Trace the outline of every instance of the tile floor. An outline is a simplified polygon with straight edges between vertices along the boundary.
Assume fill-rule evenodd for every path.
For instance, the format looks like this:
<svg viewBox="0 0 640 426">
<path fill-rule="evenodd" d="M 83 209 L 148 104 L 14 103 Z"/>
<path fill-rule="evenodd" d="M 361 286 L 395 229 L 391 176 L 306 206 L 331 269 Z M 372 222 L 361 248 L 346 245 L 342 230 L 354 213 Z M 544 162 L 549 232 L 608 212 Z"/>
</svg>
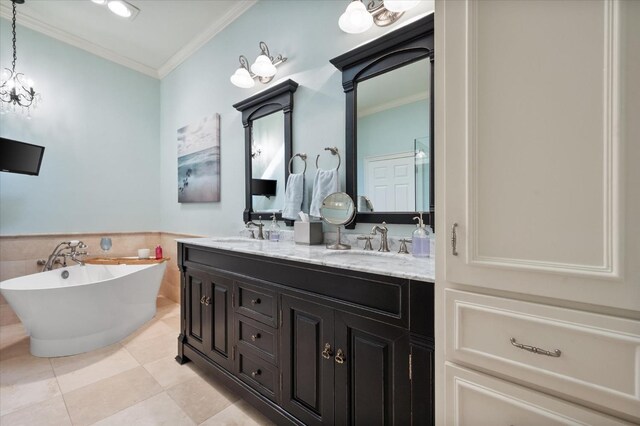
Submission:
<svg viewBox="0 0 640 426">
<path fill-rule="evenodd" d="M 48 358 L 32 357 L 29 352 L 29 341 L 20 322 L 0 326 L 0 426 L 36 425 L 176 425 L 272 425 L 267 419 L 245 402 L 214 381 L 191 363 L 180 366 L 175 360 L 179 330 L 179 305 L 160 296 L 156 317 L 136 332 L 119 343 L 91 352 L 68 357 Z"/>
</svg>

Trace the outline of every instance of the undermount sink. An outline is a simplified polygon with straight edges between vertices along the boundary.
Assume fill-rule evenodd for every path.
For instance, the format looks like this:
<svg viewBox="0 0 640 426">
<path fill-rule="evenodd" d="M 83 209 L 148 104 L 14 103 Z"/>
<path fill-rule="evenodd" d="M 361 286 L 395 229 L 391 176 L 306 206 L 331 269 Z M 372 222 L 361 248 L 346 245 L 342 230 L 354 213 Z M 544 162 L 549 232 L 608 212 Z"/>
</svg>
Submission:
<svg viewBox="0 0 640 426">
<path fill-rule="evenodd" d="M 260 242 L 261 240 L 254 239 L 243 237 L 217 237 L 215 238 L 208 238 L 204 240 L 207 241 L 211 242 L 228 243 L 233 244 L 236 243 L 251 243 Z"/>
<path fill-rule="evenodd" d="M 364 250 L 338 250 L 334 251 L 326 251 L 323 256 L 333 257 L 354 258 L 381 257 L 391 259 L 403 259 L 405 255 L 400 255 L 395 253 L 387 252 L 383 252 Z"/>
</svg>

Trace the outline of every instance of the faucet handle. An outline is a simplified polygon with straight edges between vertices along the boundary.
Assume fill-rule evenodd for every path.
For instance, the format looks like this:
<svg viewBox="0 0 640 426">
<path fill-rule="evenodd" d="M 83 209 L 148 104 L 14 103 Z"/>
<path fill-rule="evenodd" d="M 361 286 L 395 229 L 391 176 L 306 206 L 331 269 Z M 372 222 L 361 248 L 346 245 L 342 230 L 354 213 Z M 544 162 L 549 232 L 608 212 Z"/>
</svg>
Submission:
<svg viewBox="0 0 640 426">
<path fill-rule="evenodd" d="M 368 235 L 364 235 L 362 236 L 358 236 L 357 239 L 360 240 L 366 240 L 364 248 L 364 250 L 373 250 L 372 244 L 371 242 L 372 236 Z"/>
<path fill-rule="evenodd" d="M 399 240 L 400 242 L 400 247 L 398 253 L 403 254 L 409 254 L 409 252 L 407 248 L 407 243 L 412 243 L 412 241 L 408 239 L 403 238 Z"/>
</svg>

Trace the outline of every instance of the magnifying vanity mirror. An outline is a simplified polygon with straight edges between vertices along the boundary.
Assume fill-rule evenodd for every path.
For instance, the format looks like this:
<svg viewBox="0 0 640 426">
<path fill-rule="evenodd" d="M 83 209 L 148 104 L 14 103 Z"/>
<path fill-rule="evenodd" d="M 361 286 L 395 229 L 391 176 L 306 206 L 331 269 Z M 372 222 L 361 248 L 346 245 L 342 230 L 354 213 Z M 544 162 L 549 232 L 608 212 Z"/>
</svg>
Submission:
<svg viewBox="0 0 640 426">
<path fill-rule="evenodd" d="M 355 222 L 410 224 L 419 211 L 425 211 L 425 224 L 434 225 L 434 172 L 433 113 L 434 107 L 433 86 L 434 53 L 433 24 L 433 13 L 331 60 L 332 64 L 342 71 L 342 82 L 346 97 L 346 193 L 358 202 Z"/>
<path fill-rule="evenodd" d="M 337 226 L 337 238 L 335 243 L 326 245 L 326 249 L 343 250 L 348 250 L 352 246 L 341 243 L 341 227 L 352 222 L 356 212 L 353 200 L 349 195 L 343 192 L 337 192 L 331 194 L 324 198 L 320 210 L 322 218 L 326 223 Z"/>
<path fill-rule="evenodd" d="M 246 207 L 243 214 L 243 221 L 247 222 L 260 217 L 270 217 L 275 214 L 277 220 L 282 220 L 281 211 L 284 205 L 285 183 L 288 179 L 289 171 L 287 166 L 292 154 L 292 126 L 293 94 L 299 85 L 292 80 L 287 80 L 233 105 L 237 110 L 242 112 L 242 121 L 245 132 L 245 195 Z"/>
</svg>

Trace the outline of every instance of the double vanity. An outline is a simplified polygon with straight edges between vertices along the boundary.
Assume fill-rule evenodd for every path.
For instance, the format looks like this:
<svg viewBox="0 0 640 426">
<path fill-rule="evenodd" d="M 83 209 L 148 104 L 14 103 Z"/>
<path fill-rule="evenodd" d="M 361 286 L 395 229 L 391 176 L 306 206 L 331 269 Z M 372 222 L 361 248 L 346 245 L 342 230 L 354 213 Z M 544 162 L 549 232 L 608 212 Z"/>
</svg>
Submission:
<svg viewBox="0 0 640 426">
<path fill-rule="evenodd" d="M 178 240 L 178 253 L 181 272 L 181 332 L 179 339 L 177 362 L 193 361 L 204 368 L 279 424 L 433 424 L 434 276 L 433 259 L 358 250 L 330 251 L 321 246 L 299 246 L 290 241 L 273 242 L 238 238 L 199 238 Z"/>
</svg>

